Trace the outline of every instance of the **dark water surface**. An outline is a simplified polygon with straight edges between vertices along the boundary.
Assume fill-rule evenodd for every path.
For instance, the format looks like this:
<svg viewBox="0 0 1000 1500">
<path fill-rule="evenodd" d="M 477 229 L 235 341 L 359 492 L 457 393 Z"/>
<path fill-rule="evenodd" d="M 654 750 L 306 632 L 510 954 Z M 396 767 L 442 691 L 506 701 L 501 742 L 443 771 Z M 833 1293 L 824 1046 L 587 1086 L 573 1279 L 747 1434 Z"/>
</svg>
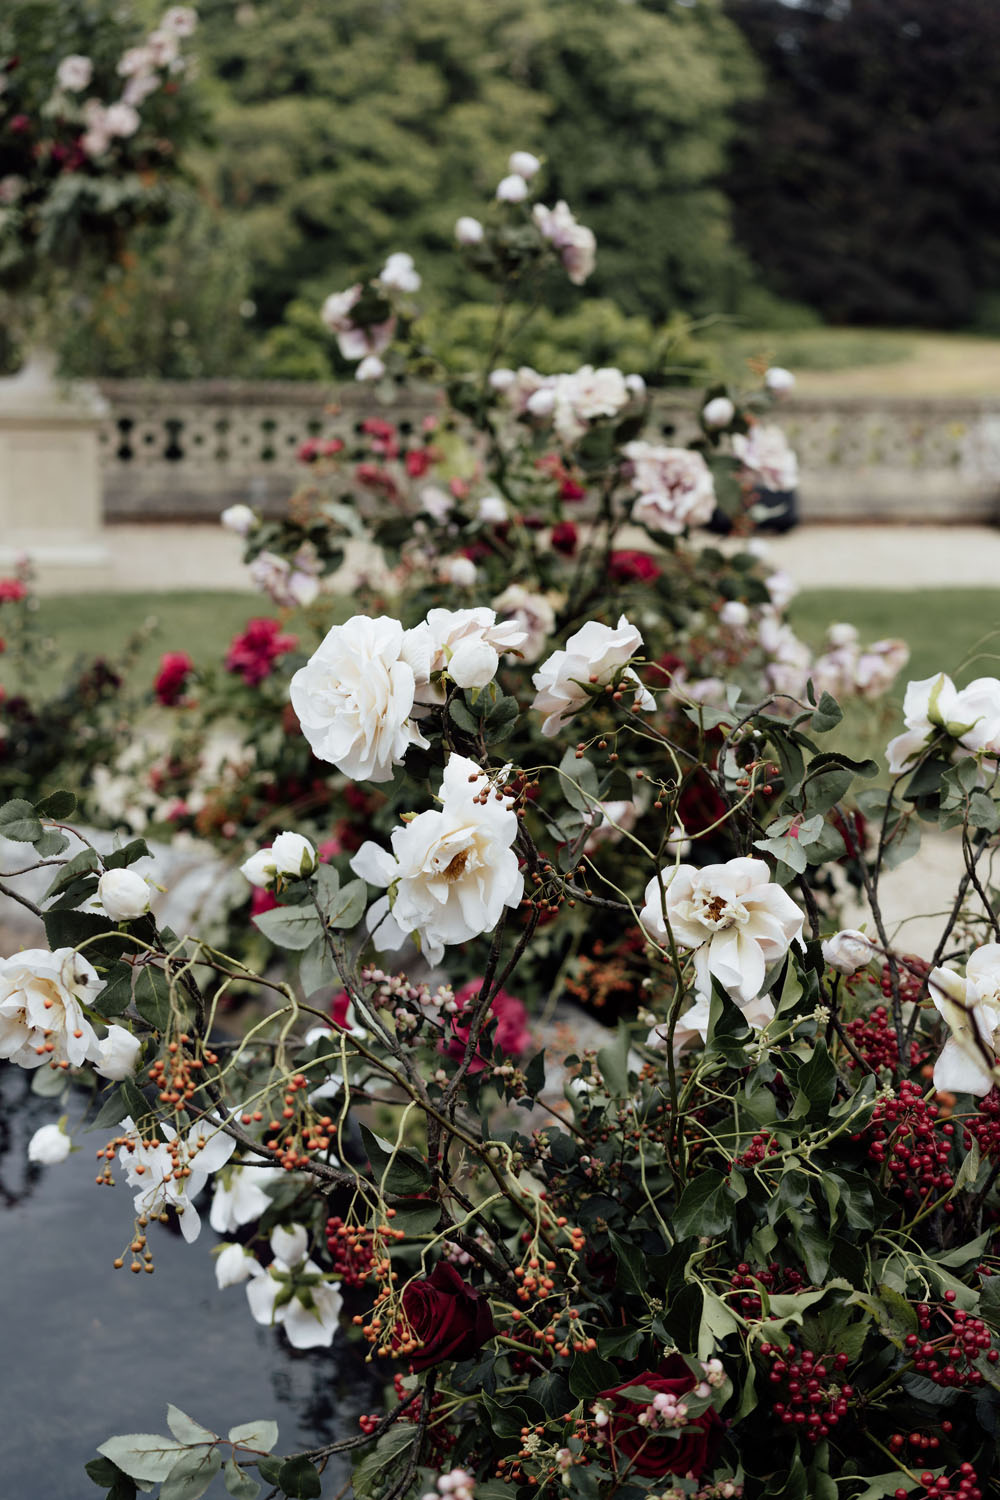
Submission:
<svg viewBox="0 0 1000 1500">
<path fill-rule="evenodd" d="M 208 1195 L 199 1204 L 203 1228 L 193 1246 L 169 1229 L 153 1223 L 148 1232 L 156 1267 L 154 1275 L 129 1273 L 126 1249 L 132 1233 L 132 1196 L 115 1161 L 116 1188 L 97 1187 L 95 1153 L 109 1133 L 74 1130 L 74 1101 L 70 1103 L 70 1132 L 80 1149 L 59 1165 L 40 1167 L 27 1162 L 27 1143 L 36 1128 L 59 1117 L 59 1103 L 30 1093 L 31 1074 L 0 1062 L 0 1266 L 2 1273 L 0 1371 L 0 1500 L 98 1500 L 99 1492 L 82 1468 L 112 1433 L 166 1432 L 167 1401 L 223 1435 L 235 1423 L 269 1417 L 279 1424 L 278 1452 L 288 1453 L 357 1434 L 357 1415 L 376 1406 L 368 1372 L 353 1351 L 338 1340 L 331 1349 L 293 1351 L 279 1330 L 260 1327 L 251 1318 L 243 1285 L 217 1290 L 211 1248 L 218 1238 L 207 1223 Z M 323 1495 L 334 1496 L 344 1483 L 348 1466 L 335 1458 L 326 1469 Z M 207 1495 L 226 1495 L 221 1474 Z M 116 1272 L 111 1262 L 126 1252 L 126 1267 Z"/>
</svg>

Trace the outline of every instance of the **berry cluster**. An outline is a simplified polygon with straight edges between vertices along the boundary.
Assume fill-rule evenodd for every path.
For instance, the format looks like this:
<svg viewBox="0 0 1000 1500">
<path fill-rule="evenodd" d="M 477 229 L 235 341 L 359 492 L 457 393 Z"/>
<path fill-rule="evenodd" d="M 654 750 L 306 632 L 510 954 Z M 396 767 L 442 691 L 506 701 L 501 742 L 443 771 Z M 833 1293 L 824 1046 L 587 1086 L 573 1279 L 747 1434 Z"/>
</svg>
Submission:
<svg viewBox="0 0 1000 1500">
<path fill-rule="evenodd" d="M 978 1113 L 965 1117 L 963 1142 L 966 1150 L 970 1150 L 974 1138 L 983 1156 L 1000 1156 L 1000 1092 L 995 1085 L 986 1096 L 980 1100 Z"/>
<path fill-rule="evenodd" d="M 758 1133 L 753 1136 L 749 1148 L 743 1153 L 734 1158 L 732 1165 L 746 1167 L 756 1165 L 767 1157 L 780 1153 L 780 1147 L 775 1137 L 768 1133 Z"/>
<path fill-rule="evenodd" d="M 283 1107 L 279 1118 L 272 1118 L 264 1127 L 264 1146 L 278 1155 L 279 1164 L 287 1171 L 309 1166 L 312 1154 L 325 1153 L 330 1148 L 334 1124 L 332 1117 L 313 1118 L 307 1095 L 310 1084 L 304 1074 L 296 1074 L 290 1079 L 283 1097 Z M 261 1118 L 260 1110 L 241 1117 L 244 1125 Z M 297 1098 L 301 1094 L 301 1103 Z"/>
<path fill-rule="evenodd" d="M 916 955 L 907 954 L 896 956 L 896 965 L 900 998 L 903 1003 L 918 1003 L 924 988 L 924 982 L 930 971 L 930 963 Z M 883 967 L 881 977 L 881 990 L 886 999 L 891 1000 L 893 995 L 891 967 L 887 962 Z"/>
<path fill-rule="evenodd" d="M 889 1024 L 889 1015 L 886 1007 L 880 1004 L 866 1017 L 859 1017 L 847 1023 L 844 1029 L 858 1054 L 875 1070 L 885 1068 L 895 1073 L 899 1066 L 899 1046 L 895 1028 Z M 911 1041 L 909 1048 L 909 1059 L 911 1068 L 917 1068 L 925 1059 L 927 1054 L 917 1041 Z M 848 1068 L 856 1069 L 859 1065 L 853 1057 L 847 1057 Z M 885 969 L 883 975 L 883 986 L 885 981 Z"/>
<path fill-rule="evenodd" d="M 166 1058 L 155 1061 L 147 1072 L 148 1079 L 158 1087 L 158 1101 L 183 1109 L 205 1083 L 201 1075 L 206 1064 L 214 1064 L 218 1062 L 217 1054 L 207 1050 L 203 1058 L 186 1056 L 182 1048 L 191 1041 L 187 1033 L 181 1033 L 177 1038 L 169 1043 L 166 1049 Z"/>
<path fill-rule="evenodd" d="M 774 1385 L 784 1388 L 788 1400 L 774 1402 L 773 1410 L 783 1425 L 799 1428 L 810 1441 L 817 1442 L 829 1436 L 830 1432 L 847 1412 L 849 1402 L 854 1393 L 852 1385 L 843 1383 L 838 1378 L 848 1366 L 849 1356 L 842 1351 L 824 1359 L 790 1344 L 786 1350 L 777 1345 L 761 1344 L 761 1353 L 773 1361 L 768 1379 Z"/>
<path fill-rule="evenodd" d="M 327 1246 L 331 1257 L 333 1269 L 339 1280 L 348 1286 L 359 1288 L 365 1285 L 374 1270 L 373 1230 L 347 1224 L 339 1217 L 330 1217 L 327 1222 L 326 1228 Z M 405 1237 L 402 1231 L 398 1231 L 399 1238 Z"/>
<path fill-rule="evenodd" d="M 764 1287 L 768 1293 L 796 1293 L 802 1290 L 806 1283 L 803 1274 L 794 1268 L 783 1268 L 776 1262 L 772 1262 L 766 1268 L 754 1269 L 747 1263 L 740 1263 L 731 1278 L 730 1285 L 733 1290 L 747 1289 L 736 1302 L 743 1316 L 752 1319 L 762 1318 L 763 1313 L 762 1300 L 758 1291 L 758 1284 Z"/>
<path fill-rule="evenodd" d="M 1000 1359 L 1000 1351 L 992 1348 L 992 1338 L 986 1324 L 960 1310 L 952 1311 L 948 1305 L 955 1300 L 955 1292 L 945 1292 L 946 1304 L 935 1311 L 926 1303 L 918 1304 L 917 1312 L 921 1335 L 910 1333 L 904 1340 L 915 1370 L 940 1386 L 960 1388 L 984 1385 L 984 1377 L 975 1362 L 984 1355 L 988 1362 L 995 1365 Z M 930 1338 L 932 1319 L 935 1315 L 947 1325 L 944 1333 Z"/>
<path fill-rule="evenodd" d="M 953 1185 L 954 1179 L 947 1169 L 955 1128 L 951 1123 L 940 1123 L 938 1107 L 923 1097 L 920 1086 L 908 1081 L 902 1081 L 896 1097 L 877 1103 L 867 1131 L 851 1136 L 854 1141 L 868 1138 L 868 1155 L 874 1161 L 883 1165 L 886 1182 L 897 1181 L 906 1202 L 935 1193 L 946 1193 Z M 952 1204 L 944 1203 L 944 1211 L 951 1212 Z"/>
<path fill-rule="evenodd" d="M 965 1461 L 953 1476 L 943 1475 L 937 1478 L 929 1471 L 922 1472 L 919 1477 L 923 1491 L 909 1491 L 904 1488 L 894 1490 L 894 1500 L 928 1500 L 982 1500 L 982 1492 L 978 1485 L 976 1475 L 972 1465 Z"/>
</svg>

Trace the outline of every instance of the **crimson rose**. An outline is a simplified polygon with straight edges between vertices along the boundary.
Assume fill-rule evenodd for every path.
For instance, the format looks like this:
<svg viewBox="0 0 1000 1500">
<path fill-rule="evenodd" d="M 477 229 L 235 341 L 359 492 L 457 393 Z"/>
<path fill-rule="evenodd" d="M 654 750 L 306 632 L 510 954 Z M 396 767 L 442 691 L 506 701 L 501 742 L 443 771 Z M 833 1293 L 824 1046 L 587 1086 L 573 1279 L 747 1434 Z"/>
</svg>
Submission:
<svg viewBox="0 0 1000 1500">
<path fill-rule="evenodd" d="M 624 1385 L 604 1391 L 595 1399 L 607 1402 L 612 1412 L 608 1430 L 617 1450 L 632 1463 L 633 1472 L 644 1477 L 656 1478 L 669 1474 L 701 1476 L 714 1462 L 723 1438 L 724 1424 L 714 1409 L 710 1408 L 690 1421 L 675 1437 L 659 1437 L 637 1423 L 638 1414 L 648 1409 L 648 1400 L 628 1400 L 628 1391 L 635 1386 L 645 1387 L 655 1393 L 663 1392 L 679 1398 L 693 1390 L 699 1382 L 679 1354 L 672 1354 L 654 1371 L 643 1372 Z"/>
<path fill-rule="evenodd" d="M 452 1264 L 442 1261 L 437 1264 L 428 1278 L 412 1281 L 403 1292 L 402 1303 L 409 1334 L 418 1347 L 412 1352 L 404 1346 L 410 1342 L 405 1329 L 398 1325 L 394 1339 L 397 1349 L 408 1358 L 413 1371 L 419 1372 L 447 1360 L 461 1360 L 473 1357 L 496 1332 L 490 1305 L 481 1294 L 465 1283 Z"/>
</svg>

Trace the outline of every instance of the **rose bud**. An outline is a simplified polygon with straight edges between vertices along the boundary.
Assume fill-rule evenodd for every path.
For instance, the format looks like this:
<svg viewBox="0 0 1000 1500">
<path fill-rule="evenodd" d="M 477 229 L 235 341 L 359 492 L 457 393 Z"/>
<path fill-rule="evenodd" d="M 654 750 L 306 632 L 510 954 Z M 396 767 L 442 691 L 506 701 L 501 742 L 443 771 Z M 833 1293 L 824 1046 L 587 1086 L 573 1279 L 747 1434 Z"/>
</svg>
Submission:
<svg viewBox="0 0 1000 1500">
<path fill-rule="evenodd" d="M 104 873 L 99 880 L 97 890 L 98 899 L 109 918 L 116 922 L 130 921 L 139 918 L 150 909 L 150 889 L 145 879 L 136 872 L 126 869 L 112 869 Z"/>
</svg>

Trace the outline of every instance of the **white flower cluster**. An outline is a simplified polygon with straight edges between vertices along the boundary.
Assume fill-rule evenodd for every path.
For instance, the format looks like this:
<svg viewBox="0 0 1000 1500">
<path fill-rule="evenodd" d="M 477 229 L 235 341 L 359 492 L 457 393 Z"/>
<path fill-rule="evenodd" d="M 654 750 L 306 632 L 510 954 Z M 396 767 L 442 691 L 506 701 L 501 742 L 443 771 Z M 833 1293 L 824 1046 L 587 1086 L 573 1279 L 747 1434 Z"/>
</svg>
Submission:
<svg viewBox="0 0 1000 1500">
<path fill-rule="evenodd" d="M 462 943 L 494 929 L 507 907 L 516 908 L 522 899 L 524 882 L 513 846 L 517 833 L 517 818 L 501 788 L 495 787 L 474 762 L 453 752 L 446 763 L 439 795 L 440 808 L 420 813 L 391 833 L 391 853 L 372 841 L 364 843 L 350 862 L 352 871 L 372 885 L 388 888 L 389 894 L 375 902 L 368 913 L 368 926 L 379 952 L 398 949 L 413 935 L 430 963 L 439 963 L 445 946 Z"/>
<path fill-rule="evenodd" d="M 909 649 L 903 640 L 896 638 L 881 639 L 866 647 L 861 647 L 857 628 L 841 622 L 828 628 L 826 650 L 817 657 L 811 668 L 811 676 L 817 693 L 825 691 L 838 698 L 856 695 L 873 700 L 886 692 L 909 659 Z"/>
<path fill-rule="evenodd" d="M 228 1161 L 235 1147 L 235 1140 L 221 1130 L 218 1120 L 207 1119 L 197 1122 L 183 1136 L 165 1121 L 159 1124 L 167 1143 L 142 1140 L 133 1119 L 126 1117 L 118 1130 L 123 1142 L 119 1150 L 119 1159 L 129 1186 L 135 1189 L 134 1204 L 137 1215 L 157 1216 L 171 1206 L 176 1210 L 182 1234 L 187 1243 L 192 1243 L 200 1234 L 201 1222 L 194 1202 L 210 1176 Z"/>
<path fill-rule="evenodd" d="M 105 984 L 87 959 L 71 948 L 53 950 L 25 950 L 0 961 L 0 1057 L 30 1070 L 48 1064 L 78 1067 L 89 1061 L 103 1077 L 118 1081 L 133 1074 L 142 1043 L 125 1028 L 112 1023 L 103 1039 L 98 1037 L 84 1010 L 94 1005 Z"/>
<path fill-rule="evenodd" d="M 713 514 L 716 502 L 713 477 L 704 458 L 700 453 L 689 449 L 663 446 L 637 440 L 624 445 L 622 452 L 631 469 L 631 484 L 639 496 L 632 509 L 632 520 L 654 530 L 677 536 L 690 526 L 707 524 Z"/>
<path fill-rule="evenodd" d="M 270 889 L 280 882 L 304 879 L 313 872 L 317 863 L 316 849 L 306 837 L 292 831 L 286 831 L 278 834 L 269 848 L 259 850 L 241 865 L 241 872 L 252 886 L 262 889 Z"/>
<path fill-rule="evenodd" d="M 596 262 L 596 240 L 592 230 L 578 222 L 566 202 L 560 199 L 551 209 L 540 203 L 535 204 L 532 211 L 533 219 L 543 238 L 550 243 L 559 255 L 570 281 L 575 285 L 582 285 L 593 272 Z"/>
<path fill-rule="evenodd" d="M 909 682 L 904 698 L 903 709 L 906 731 L 889 742 L 886 753 L 890 772 L 901 773 L 934 736 L 942 730 L 970 755 L 987 757 L 994 766 L 1000 759 L 1000 681 L 994 678 L 977 678 L 960 692 L 947 674 L 941 673 L 932 678 Z"/>
<path fill-rule="evenodd" d="M 330 294 L 322 305 L 320 317 L 323 323 L 336 337 L 339 350 L 344 359 L 358 363 L 356 378 L 363 381 L 380 379 L 385 372 L 385 366 L 381 358 L 396 333 L 398 318 L 396 310 L 375 322 L 361 323 L 352 315 L 365 295 L 365 286 L 359 282 L 342 291 Z M 406 252 L 393 252 L 371 285 L 391 306 L 397 297 L 414 294 L 421 288 L 422 280 L 411 255 Z"/>
<path fill-rule="evenodd" d="M 798 483 L 798 461 L 781 428 L 772 424 L 755 423 L 747 434 L 735 433 L 732 438 L 733 452 L 743 466 L 748 476 L 764 488 L 773 492 L 787 492 L 795 489 Z"/>
<path fill-rule="evenodd" d="M 107 105 L 97 98 L 87 98 L 82 107 L 85 130 L 80 138 L 81 149 L 92 158 L 102 157 L 114 140 L 132 137 L 141 125 L 140 107 L 150 95 L 160 88 L 166 76 L 182 72 L 186 66 L 180 46 L 182 40 L 192 35 L 197 25 L 197 13 L 188 6 L 174 6 L 167 10 L 160 23 L 141 46 L 128 49 L 117 63 L 117 74 L 126 81 L 120 99 Z M 64 93 L 81 94 L 91 84 L 94 65 L 88 56 L 71 54 L 62 59 L 56 70 L 57 87 Z"/>
<path fill-rule="evenodd" d="M 515 412 L 541 422 L 550 422 L 563 445 L 570 446 L 584 436 L 593 420 L 618 417 L 633 401 L 640 401 L 645 395 L 645 383 L 639 375 L 625 375 L 615 367 L 597 368 L 586 364 L 574 372 L 545 376 L 525 365 L 516 371 L 502 368 L 493 371 L 489 380 L 493 388 L 501 393 Z"/>
</svg>

